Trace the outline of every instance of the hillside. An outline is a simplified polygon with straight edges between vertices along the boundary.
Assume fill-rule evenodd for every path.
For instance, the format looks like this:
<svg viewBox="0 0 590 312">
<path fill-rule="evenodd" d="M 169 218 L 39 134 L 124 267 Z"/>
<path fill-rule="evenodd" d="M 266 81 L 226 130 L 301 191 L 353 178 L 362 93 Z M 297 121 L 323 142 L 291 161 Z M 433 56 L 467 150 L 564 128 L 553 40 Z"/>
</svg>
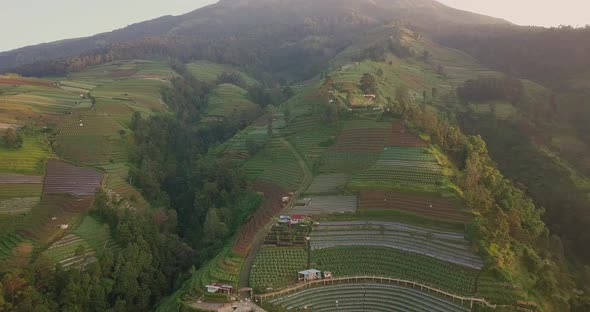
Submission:
<svg viewBox="0 0 590 312">
<path fill-rule="evenodd" d="M 369 27 L 394 20 L 416 23 L 425 29 L 436 29 L 451 24 L 507 24 L 504 21 L 450 8 L 432 0 L 414 1 L 349 1 L 345 3 L 338 1 L 319 1 L 310 6 L 305 2 L 261 1 L 223 1 L 177 17 L 169 16 L 137 24 L 115 31 L 90 37 L 46 44 L 0 53 L 0 69 L 10 69 L 20 65 L 37 64 L 18 68 L 19 73 L 38 76 L 61 71 L 62 66 L 50 61 L 72 56 L 77 61 L 64 61 L 73 70 L 86 63 L 95 64 L 96 60 L 137 58 L 139 53 L 144 57 L 171 55 L 183 60 L 208 59 L 212 61 L 258 68 L 271 72 L 281 72 L 286 75 L 309 76 L 315 74 L 314 67 L 328 60 Z M 289 45 L 276 44 L 278 41 L 289 42 Z"/>
<path fill-rule="evenodd" d="M 587 253 L 589 189 L 581 96 L 586 81 L 583 68 L 573 70 L 564 62 L 553 62 L 562 77 L 572 77 L 564 89 L 539 78 L 533 65 L 514 68 L 521 78 L 499 65 L 493 54 L 481 52 L 481 29 L 512 29 L 505 21 L 456 10 L 430 0 L 353 0 L 339 1 L 226 0 L 178 17 L 165 17 L 109 33 L 0 54 L 0 64 L 21 65 L 16 72 L 38 78 L 9 74 L 0 75 L 0 311 L 208 311 L 245 304 L 272 312 L 305 311 L 586 311 L 589 300 Z M 464 41 L 448 36 L 450 30 L 463 28 L 476 34 Z M 32 59 L 64 57 L 67 49 L 71 57 L 28 64 Z M 106 46 L 86 53 L 99 41 Z"/>
</svg>

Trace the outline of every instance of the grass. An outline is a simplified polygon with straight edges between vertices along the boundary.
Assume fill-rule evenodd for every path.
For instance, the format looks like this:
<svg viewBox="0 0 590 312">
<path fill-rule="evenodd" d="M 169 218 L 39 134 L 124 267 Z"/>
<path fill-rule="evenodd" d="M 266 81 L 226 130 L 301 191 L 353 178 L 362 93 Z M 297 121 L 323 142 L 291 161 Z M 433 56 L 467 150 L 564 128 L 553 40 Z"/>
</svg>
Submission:
<svg viewBox="0 0 590 312">
<path fill-rule="evenodd" d="M 7 149 L 0 146 L 0 173 L 10 173 L 33 174 L 42 174 L 44 170 L 44 161 L 51 157 L 51 153 L 49 147 L 42 141 L 41 137 L 37 137 L 25 136 L 22 147 L 17 149 Z"/>
<path fill-rule="evenodd" d="M 308 255 L 305 249 L 300 247 L 285 247 L 265 246 L 258 252 L 254 261 L 250 275 L 250 285 L 257 292 L 262 292 L 268 288 L 275 289 L 285 287 L 297 281 L 297 272 L 307 269 Z"/>
</svg>

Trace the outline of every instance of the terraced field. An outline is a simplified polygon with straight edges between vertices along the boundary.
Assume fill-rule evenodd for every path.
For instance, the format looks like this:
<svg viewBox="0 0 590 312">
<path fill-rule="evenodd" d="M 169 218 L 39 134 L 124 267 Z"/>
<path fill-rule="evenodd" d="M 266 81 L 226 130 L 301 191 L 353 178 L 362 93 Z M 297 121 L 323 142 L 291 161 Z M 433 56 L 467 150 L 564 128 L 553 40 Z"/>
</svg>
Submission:
<svg viewBox="0 0 590 312">
<path fill-rule="evenodd" d="M 285 189 L 291 191 L 296 189 L 301 183 L 304 177 L 304 174 L 296 159 L 288 147 L 283 144 L 278 138 L 268 143 L 265 148 L 246 162 L 242 168 L 251 179 L 275 183 Z"/>
<path fill-rule="evenodd" d="M 18 245 L 23 244 L 29 244 L 31 243 L 28 239 L 17 233 L 12 232 L 6 235 L 0 235 L 0 261 L 4 260 L 12 255 L 14 250 Z"/>
<path fill-rule="evenodd" d="M 337 131 L 334 127 L 320 126 L 316 124 L 304 129 L 303 129 L 295 134 L 288 137 L 288 139 L 310 166 L 313 166 L 320 161 L 323 155 L 333 142 Z M 295 127 L 290 124 L 289 128 Z"/>
<path fill-rule="evenodd" d="M 211 62 L 203 60 L 187 64 L 187 69 L 198 79 L 212 84 L 216 82 L 219 75 L 224 72 L 233 73 L 238 73 L 242 78 L 247 85 L 250 86 L 257 84 L 258 82 L 252 78 L 236 69 L 230 66 Z"/>
<path fill-rule="evenodd" d="M 51 260 L 65 268 L 72 266 L 78 266 L 82 267 L 90 263 L 97 261 L 95 254 L 96 254 L 89 244 L 78 236 L 73 234 L 68 234 L 50 246 L 47 252 L 47 254 Z"/>
<path fill-rule="evenodd" d="M 47 170 L 44 182 L 44 194 L 54 194 L 67 193 L 80 196 L 89 195 L 94 195 L 98 187 L 100 186 L 103 176 L 102 174 L 91 168 L 78 167 L 61 161 L 53 160 L 47 161 Z"/>
<path fill-rule="evenodd" d="M 258 232 L 271 221 L 273 217 L 281 211 L 284 207 L 280 200 L 287 195 L 287 191 L 280 187 L 274 184 L 266 182 L 257 182 L 253 189 L 264 194 L 264 200 L 258 209 L 254 213 L 245 223 L 240 229 L 236 242 L 234 244 L 232 251 L 237 254 L 245 256 L 255 239 Z"/>
<path fill-rule="evenodd" d="M 406 279 L 429 285 L 463 295 L 472 295 L 475 291 L 477 276 L 479 271 L 456 265 L 430 257 L 401 251 L 390 248 L 361 246 L 347 247 L 338 247 L 315 250 L 311 252 L 311 266 L 319 270 L 332 272 L 334 276 L 356 276 L 360 275 L 379 276 Z"/>
<path fill-rule="evenodd" d="M 82 239 L 100 256 L 106 249 L 110 249 L 111 251 L 116 252 L 120 249 L 119 245 L 116 243 L 111 235 L 110 230 L 107 224 L 102 224 L 98 222 L 92 217 L 89 216 L 84 218 L 84 219 L 80 225 L 73 233 L 78 236 Z"/>
<path fill-rule="evenodd" d="M 106 187 L 110 190 L 114 192 L 119 196 L 128 200 L 135 204 L 137 208 L 141 208 L 142 209 L 148 206 L 148 204 L 143 197 L 139 191 L 128 182 L 128 176 L 129 168 L 123 163 L 107 165 L 101 167 L 106 170 Z"/>
<path fill-rule="evenodd" d="M 344 311 L 381 311 L 385 312 L 396 311 L 404 312 L 408 311 L 425 312 L 451 312 L 470 311 L 470 309 L 459 304 L 422 292 L 418 289 L 409 288 L 401 285 L 373 283 L 349 283 L 307 289 L 271 300 L 271 304 L 283 307 L 288 310 L 310 309 L 315 312 Z"/>
<path fill-rule="evenodd" d="M 350 175 L 346 174 L 337 173 L 335 174 L 321 174 L 315 177 L 312 183 L 306 192 L 308 194 L 329 194 L 338 193 L 342 191 L 350 178 Z"/>
<path fill-rule="evenodd" d="M 258 292 L 263 292 L 268 288 L 281 288 L 297 281 L 297 272 L 307 269 L 308 255 L 304 247 L 284 247 L 264 246 L 256 255 L 250 274 L 250 286 Z"/>
<path fill-rule="evenodd" d="M 204 294 L 205 285 L 213 283 L 221 283 L 231 285 L 235 288 L 238 288 L 239 273 L 244 260 L 244 258 L 232 252 L 228 249 L 226 249 L 208 263 L 192 276 L 189 282 L 190 290 L 191 292 L 200 296 Z"/>
<path fill-rule="evenodd" d="M 244 116 L 250 120 L 256 113 L 257 105 L 251 102 L 248 98 L 248 92 L 240 87 L 230 84 L 221 84 L 213 89 L 210 94 L 208 100 L 208 105 L 209 109 L 208 114 L 210 116 L 219 116 L 228 117 L 233 115 L 237 117 L 240 116 Z"/>
<path fill-rule="evenodd" d="M 414 195 L 410 194 L 390 191 L 372 190 L 374 191 L 361 191 L 359 194 L 359 210 L 364 211 L 388 211 L 393 210 L 406 212 L 438 220 L 446 220 L 456 222 L 469 222 L 469 216 L 461 211 L 458 203 L 441 197 Z"/>
<path fill-rule="evenodd" d="M 351 213 L 357 210 L 357 196 L 333 196 L 325 195 L 323 196 L 312 196 L 304 198 L 299 202 L 297 204 L 291 211 L 294 214 L 315 215 L 319 214 L 342 213 Z"/>
<path fill-rule="evenodd" d="M 79 163 L 87 165 L 97 165 L 108 164 L 114 162 L 123 162 L 127 161 L 127 149 L 128 143 L 126 137 L 120 134 L 120 131 L 124 130 L 113 118 L 106 115 L 99 115 L 82 114 L 78 115 L 71 115 L 62 121 L 54 146 L 55 151 L 64 158 Z"/>
<path fill-rule="evenodd" d="M 403 224 L 372 221 L 365 222 L 359 221 L 349 222 L 323 222 L 314 228 L 311 234 L 311 249 L 315 250 L 341 246 L 370 246 L 385 247 L 418 254 L 434 258 L 468 268 L 477 270 L 483 268 L 483 260 L 473 252 L 469 243 L 461 233 L 437 231 Z"/>
<path fill-rule="evenodd" d="M 51 153 L 49 147 L 42 142 L 41 138 L 26 136 L 24 138 L 23 146 L 18 149 L 7 149 L 0 147 L 0 173 L 18 173 L 30 175 L 31 174 L 43 174 L 44 165 L 44 161 L 51 157 Z"/>
<path fill-rule="evenodd" d="M 386 142 L 390 141 L 391 132 L 389 123 L 381 123 L 357 121 L 353 123 L 345 123 L 343 127 L 343 131 L 337 136 L 335 144 L 329 148 L 330 152 L 348 152 L 346 151 L 380 152 L 386 146 Z"/>
<path fill-rule="evenodd" d="M 402 186 L 411 186 L 415 185 L 419 186 L 423 185 L 427 187 L 442 184 L 445 177 L 443 173 L 443 169 L 439 164 L 435 157 L 424 148 L 406 147 L 388 147 L 380 155 L 378 161 L 370 168 L 354 176 L 351 183 L 357 186 L 367 185 L 378 186 L 378 185 L 391 187 Z"/>
<path fill-rule="evenodd" d="M 270 139 L 268 132 L 266 127 L 262 126 L 262 127 L 251 126 L 241 131 L 224 144 L 224 154 L 230 158 L 239 159 L 245 159 L 249 157 L 249 155 L 246 143 L 251 140 L 260 146 L 264 146 Z"/>
<path fill-rule="evenodd" d="M 379 158 L 379 152 L 355 151 L 342 152 L 338 151 L 327 151 L 322 161 L 320 168 L 322 173 L 355 173 L 370 168 Z"/>
<path fill-rule="evenodd" d="M 12 215 L 23 214 L 29 211 L 34 207 L 39 204 L 41 198 L 37 197 L 17 197 L 19 198 L 14 198 L 3 200 L 0 199 L 0 216 L 5 215 Z"/>
<path fill-rule="evenodd" d="M 387 146 L 410 147 L 426 147 L 429 145 L 422 140 L 419 136 L 409 131 L 399 122 L 395 122 L 392 126 L 392 134 L 389 138 L 387 142 Z"/>
</svg>

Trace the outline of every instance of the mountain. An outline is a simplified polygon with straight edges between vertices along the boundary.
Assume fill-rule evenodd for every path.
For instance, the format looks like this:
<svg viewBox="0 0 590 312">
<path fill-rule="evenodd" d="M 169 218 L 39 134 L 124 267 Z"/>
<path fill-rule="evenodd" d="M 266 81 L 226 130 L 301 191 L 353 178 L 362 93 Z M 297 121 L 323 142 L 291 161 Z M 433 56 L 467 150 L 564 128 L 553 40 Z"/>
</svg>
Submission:
<svg viewBox="0 0 590 312">
<path fill-rule="evenodd" d="M 342 1 L 326 0 L 312 2 L 301 0 L 290 1 L 272 0 L 225 0 L 180 16 L 166 16 L 132 25 L 118 30 L 89 37 L 65 40 L 26 47 L 6 52 L 0 53 L 0 69 L 4 69 L 46 60 L 73 56 L 97 49 L 103 49 L 119 43 L 144 40 L 148 38 L 188 38 L 199 41 L 219 41 L 229 37 L 238 37 L 246 34 L 271 32 L 275 34 L 274 39 L 301 40 L 300 32 L 303 28 L 310 34 L 318 34 L 313 28 L 327 24 L 334 29 L 327 31 L 333 34 L 341 30 L 360 29 L 364 26 L 397 20 L 409 22 L 425 29 L 436 29 L 452 24 L 510 24 L 502 20 L 454 9 L 432 0 L 395 0 L 391 1 L 351 0 Z M 292 37 L 294 31 L 298 32 L 296 38 Z"/>
</svg>

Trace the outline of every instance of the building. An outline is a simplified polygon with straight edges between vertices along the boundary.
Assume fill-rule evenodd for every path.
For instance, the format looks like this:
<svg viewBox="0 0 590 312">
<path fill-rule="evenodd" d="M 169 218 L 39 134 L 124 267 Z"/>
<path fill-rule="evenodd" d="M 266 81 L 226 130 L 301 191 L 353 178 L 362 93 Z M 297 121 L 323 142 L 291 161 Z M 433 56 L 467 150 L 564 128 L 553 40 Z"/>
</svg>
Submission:
<svg viewBox="0 0 590 312">
<path fill-rule="evenodd" d="M 307 270 L 306 270 L 298 272 L 298 279 L 301 281 L 306 281 L 304 282 L 311 281 L 321 279 L 321 271 L 314 269 L 309 269 Z"/>
<path fill-rule="evenodd" d="M 229 285 L 215 283 L 215 284 L 206 285 L 207 291 L 209 293 L 216 293 L 225 294 L 229 296 L 231 293 L 233 289 L 233 287 Z"/>
<path fill-rule="evenodd" d="M 294 214 L 296 215 L 291 215 L 291 219 L 290 224 L 298 224 L 304 222 L 307 216 L 306 215 Z"/>
<path fill-rule="evenodd" d="M 291 218 L 290 216 L 282 215 L 281 215 L 278 222 L 282 224 L 290 224 L 291 222 Z"/>
</svg>

